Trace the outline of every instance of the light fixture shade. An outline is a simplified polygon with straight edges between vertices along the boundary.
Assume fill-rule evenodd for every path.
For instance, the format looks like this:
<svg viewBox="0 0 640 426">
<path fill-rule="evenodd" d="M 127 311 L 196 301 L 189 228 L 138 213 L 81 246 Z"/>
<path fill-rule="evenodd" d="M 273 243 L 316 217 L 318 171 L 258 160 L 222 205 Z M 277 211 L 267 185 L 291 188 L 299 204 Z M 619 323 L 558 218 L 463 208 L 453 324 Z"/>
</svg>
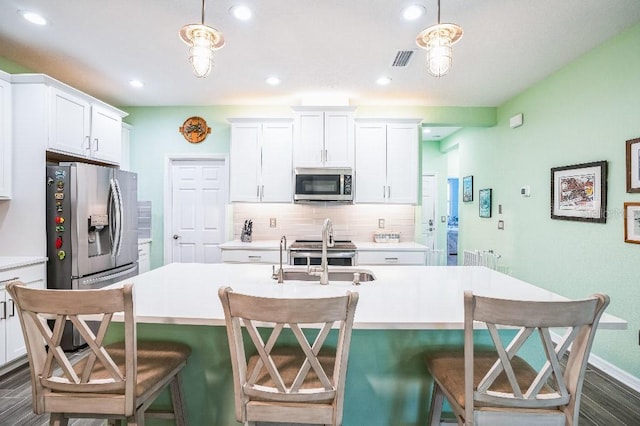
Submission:
<svg viewBox="0 0 640 426">
<path fill-rule="evenodd" d="M 418 46 L 427 50 L 427 60 L 428 70 L 431 75 L 438 77 L 442 76 L 449 72 L 452 62 L 452 45 L 456 43 L 463 35 L 463 31 L 461 27 L 455 24 L 446 23 L 434 25 L 422 31 L 417 37 L 416 42 Z"/>
<path fill-rule="evenodd" d="M 214 51 L 224 46 L 225 41 L 221 32 L 211 27 L 201 24 L 190 24 L 184 26 L 180 31 L 180 37 L 186 44 L 190 46 L 190 55 L 189 60 L 193 67 L 195 75 L 200 78 L 208 76 L 213 66 L 213 61 Z"/>
</svg>

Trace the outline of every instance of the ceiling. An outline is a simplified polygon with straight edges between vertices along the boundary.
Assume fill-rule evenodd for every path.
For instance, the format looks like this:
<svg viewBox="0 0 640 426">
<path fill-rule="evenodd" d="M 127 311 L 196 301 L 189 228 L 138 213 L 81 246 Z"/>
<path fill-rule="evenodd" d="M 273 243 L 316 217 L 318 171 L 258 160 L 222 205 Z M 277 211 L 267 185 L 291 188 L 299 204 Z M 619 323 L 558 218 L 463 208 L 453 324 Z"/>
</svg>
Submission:
<svg viewBox="0 0 640 426">
<path fill-rule="evenodd" d="M 201 22 L 201 0 L 1 0 L 0 5 L 0 55 L 24 67 L 42 72 L 116 106 L 203 105 L 299 105 L 313 95 L 324 94 L 346 96 L 350 105 L 497 106 L 609 38 L 640 21 L 640 0 L 441 0 L 441 21 L 456 23 L 464 29 L 464 36 L 453 48 L 453 69 L 443 78 L 432 77 L 426 72 L 424 51 L 416 47 L 415 38 L 421 30 L 437 22 L 436 0 L 207 0 L 205 23 L 221 31 L 226 39 L 226 45 L 216 53 L 213 72 L 203 80 L 195 77 L 187 60 L 188 49 L 177 34 L 184 24 Z M 427 14 L 415 21 L 405 21 L 400 14 L 404 6 L 416 3 L 425 6 Z M 51 23 L 38 28 L 24 20 L 17 10 L 32 10 L 44 15 Z M 239 21 L 230 14 L 229 9 L 236 4 L 248 5 L 254 12 L 250 21 Z M 407 67 L 392 67 L 397 51 L 414 50 Z M 277 86 L 266 85 L 265 78 L 275 74 L 283 81 Z M 390 84 L 381 87 L 374 82 L 384 74 L 392 79 Z M 144 88 L 134 89 L 128 83 L 133 79 L 144 81 Z"/>
</svg>

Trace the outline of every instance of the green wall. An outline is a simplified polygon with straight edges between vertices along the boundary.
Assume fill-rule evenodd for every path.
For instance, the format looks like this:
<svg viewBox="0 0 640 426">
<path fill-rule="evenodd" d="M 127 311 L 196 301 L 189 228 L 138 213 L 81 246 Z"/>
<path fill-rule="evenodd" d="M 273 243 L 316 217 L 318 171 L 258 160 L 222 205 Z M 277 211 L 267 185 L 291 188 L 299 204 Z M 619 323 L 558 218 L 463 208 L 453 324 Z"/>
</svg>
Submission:
<svg viewBox="0 0 640 426">
<path fill-rule="evenodd" d="M 497 126 L 486 129 L 465 129 L 451 137 L 459 146 L 460 176 L 474 175 L 474 201 L 460 205 L 460 244 L 463 249 L 493 249 L 503 256 L 502 263 L 509 267 L 512 275 L 570 298 L 581 298 L 595 292 L 610 294 L 611 304 L 607 311 L 629 321 L 628 331 L 599 331 L 593 352 L 635 376 L 640 376 L 638 333 L 640 326 L 640 310 L 636 305 L 640 300 L 638 289 L 640 246 L 623 242 L 623 202 L 640 200 L 640 194 L 626 194 L 625 141 L 640 136 L 640 24 L 630 29 L 550 76 L 498 108 Z M 550 219 L 550 168 L 602 160 L 608 161 L 607 223 L 603 224 Z M 477 194 L 480 188 L 493 188 L 493 216 L 489 219 L 478 218 Z M 524 126 L 514 129 L 509 128 L 509 117 L 519 113 L 524 113 Z M 531 198 L 520 197 L 520 186 L 531 186 Z M 504 231 L 497 230 L 497 220 L 504 220 Z M 500 216 L 497 207 L 500 203 L 504 211 Z"/>
</svg>

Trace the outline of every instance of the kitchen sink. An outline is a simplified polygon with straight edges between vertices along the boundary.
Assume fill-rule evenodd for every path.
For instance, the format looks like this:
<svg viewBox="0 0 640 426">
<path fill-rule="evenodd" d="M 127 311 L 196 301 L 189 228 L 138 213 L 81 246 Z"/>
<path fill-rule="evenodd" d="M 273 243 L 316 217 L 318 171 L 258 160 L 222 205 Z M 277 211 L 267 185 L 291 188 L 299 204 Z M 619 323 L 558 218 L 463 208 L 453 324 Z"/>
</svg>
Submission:
<svg viewBox="0 0 640 426">
<path fill-rule="evenodd" d="M 353 282 L 355 273 L 359 273 L 359 282 L 365 282 L 374 281 L 376 278 L 372 271 L 361 269 L 332 269 L 330 266 L 328 274 L 329 276 L 329 281 L 344 281 Z M 319 281 L 321 277 L 308 274 L 306 269 L 285 269 L 283 271 L 283 281 L 290 281 L 295 280 L 300 281 Z M 277 279 L 277 274 L 274 274 L 272 278 Z"/>
</svg>

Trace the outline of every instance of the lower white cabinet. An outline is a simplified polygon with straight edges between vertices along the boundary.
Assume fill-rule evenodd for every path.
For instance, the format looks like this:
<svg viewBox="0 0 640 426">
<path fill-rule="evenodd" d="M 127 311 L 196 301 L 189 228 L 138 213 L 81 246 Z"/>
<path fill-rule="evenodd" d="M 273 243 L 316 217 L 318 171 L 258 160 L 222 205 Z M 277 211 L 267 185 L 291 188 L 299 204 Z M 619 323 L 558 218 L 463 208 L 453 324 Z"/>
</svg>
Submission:
<svg viewBox="0 0 640 426">
<path fill-rule="evenodd" d="M 426 251 L 384 251 L 380 250 L 372 251 L 362 251 L 358 250 L 357 259 L 358 265 L 425 265 L 426 261 Z"/>
<path fill-rule="evenodd" d="M 269 250 L 239 250 L 235 249 L 231 250 L 222 249 L 222 261 L 228 263 L 256 263 L 279 264 L 279 249 Z M 283 263 L 288 263 L 288 257 L 286 253 L 283 253 Z"/>
<path fill-rule="evenodd" d="M 11 297 L 5 289 L 6 284 L 17 280 L 21 281 L 29 287 L 34 288 L 42 289 L 46 288 L 46 265 L 44 262 L 27 266 L 7 269 L 0 271 L 0 342 L 2 342 L 2 346 L 0 346 L 0 367 L 13 361 L 26 354 L 26 348 L 19 319 L 17 313 L 17 309 Z"/>
<path fill-rule="evenodd" d="M 151 241 L 149 240 L 138 241 L 138 264 L 139 274 L 150 271 L 151 270 L 150 263 L 150 251 Z"/>
</svg>

